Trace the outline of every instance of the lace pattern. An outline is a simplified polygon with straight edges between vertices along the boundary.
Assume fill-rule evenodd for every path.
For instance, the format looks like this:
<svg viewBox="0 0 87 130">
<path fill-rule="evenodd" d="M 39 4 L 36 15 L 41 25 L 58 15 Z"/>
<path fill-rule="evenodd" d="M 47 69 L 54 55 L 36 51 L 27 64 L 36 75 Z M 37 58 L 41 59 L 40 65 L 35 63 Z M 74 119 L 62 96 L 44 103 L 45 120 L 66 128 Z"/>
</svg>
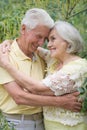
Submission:
<svg viewBox="0 0 87 130">
<path fill-rule="evenodd" d="M 77 75 L 73 73 L 74 74 L 64 73 L 65 72 L 61 70 L 59 71 L 54 73 L 54 74 L 49 76 L 42 81 L 43 83 L 53 91 L 54 91 L 54 92 L 56 96 L 65 94 L 66 93 L 70 93 L 74 91 L 76 91 L 77 88 L 82 86 L 80 85 L 82 84 L 84 80 L 84 76 L 83 78 L 81 73 L 77 74 Z"/>
<path fill-rule="evenodd" d="M 83 122 L 87 123 L 87 114 L 81 113 L 77 113 L 66 110 L 60 108 L 52 107 L 45 107 L 43 108 L 44 114 L 44 118 L 47 120 L 52 121 L 56 121 L 61 123 L 65 125 L 73 126 L 78 124 L 79 123 Z"/>
</svg>

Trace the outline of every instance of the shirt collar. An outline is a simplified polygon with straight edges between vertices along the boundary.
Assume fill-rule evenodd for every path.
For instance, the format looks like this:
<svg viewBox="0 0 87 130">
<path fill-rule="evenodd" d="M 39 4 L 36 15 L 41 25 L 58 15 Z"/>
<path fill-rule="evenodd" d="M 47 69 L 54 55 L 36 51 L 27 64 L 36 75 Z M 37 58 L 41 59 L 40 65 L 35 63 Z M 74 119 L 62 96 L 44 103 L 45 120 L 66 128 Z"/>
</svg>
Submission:
<svg viewBox="0 0 87 130">
<path fill-rule="evenodd" d="M 12 44 L 11 48 L 15 50 L 14 51 L 15 55 L 20 59 L 18 60 L 29 60 L 34 62 L 37 61 L 37 54 L 35 53 L 33 53 L 33 58 L 32 59 L 24 54 L 19 47 L 17 42 L 16 39 L 15 39 Z"/>
</svg>

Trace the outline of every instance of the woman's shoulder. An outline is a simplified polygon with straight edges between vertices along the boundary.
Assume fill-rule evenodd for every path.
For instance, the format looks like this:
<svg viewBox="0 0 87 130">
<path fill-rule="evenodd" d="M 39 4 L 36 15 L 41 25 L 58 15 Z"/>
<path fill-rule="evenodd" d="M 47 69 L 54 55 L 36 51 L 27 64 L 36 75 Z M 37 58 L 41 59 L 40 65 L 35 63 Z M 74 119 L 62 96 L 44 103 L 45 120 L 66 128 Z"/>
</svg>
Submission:
<svg viewBox="0 0 87 130">
<path fill-rule="evenodd" d="M 75 60 L 70 62 L 66 65 L 63 67 L 63 71 L 68 72 L 76 72 L 81 70 L 82 71 L 86 71 L 87 73 L 87 60 L 85 59 L 80 58 L 80 59 Z"/>
<path fill-rule="evenodd" d="M 80 66 L 84 65 L 82 66 L 87 65 L 87 60 L 82 58 L 80 58 L 69 62 L 66 66 L 66 67 L 73 66 L 71 67 L 78 66 L 76 67 Z"/>
<path fill-rule="evenodd" d="M 74 61 L 71 62 L 73 63 L 70 63 L 77 67 L 82 67 L 80 68 L 85 67 L 87 68 L 87 60 L 83 58 L 79 58 L 81 59 L 78 59 Z"/>
</svg>

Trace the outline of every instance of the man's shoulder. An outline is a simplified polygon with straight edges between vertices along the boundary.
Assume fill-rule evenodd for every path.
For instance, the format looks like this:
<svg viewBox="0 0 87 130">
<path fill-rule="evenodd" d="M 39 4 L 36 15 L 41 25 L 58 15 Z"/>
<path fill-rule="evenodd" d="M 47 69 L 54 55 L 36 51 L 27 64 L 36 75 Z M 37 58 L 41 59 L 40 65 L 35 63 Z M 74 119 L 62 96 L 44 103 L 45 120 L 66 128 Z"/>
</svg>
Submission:
<svg viewBox="0 0 87 130">
<path fill-rule="evenodd" d="M 1 67 L 0 68 L 0 84 L 2 84 L 13 81 L 14 80 L 6 70 Z"/>
</svg>

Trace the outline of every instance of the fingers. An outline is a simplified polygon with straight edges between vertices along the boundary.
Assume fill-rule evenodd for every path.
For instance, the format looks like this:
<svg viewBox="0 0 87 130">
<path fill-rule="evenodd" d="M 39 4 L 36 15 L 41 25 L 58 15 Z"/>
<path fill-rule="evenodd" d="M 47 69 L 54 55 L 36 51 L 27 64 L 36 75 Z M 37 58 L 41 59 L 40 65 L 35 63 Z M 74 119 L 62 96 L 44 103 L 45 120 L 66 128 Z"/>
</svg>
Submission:
<svg viewBox="0 0 87 130">
<path fill-rule="evenodd" d="M 0 50 L 4 53 L 8 51 L 9 53 L 10 49 L 10 45 L 9 40 L 5 40 L 0 46 Z"/>
<path fill-rule="evenodd" d="M 82 107 L 82 100 L 78 100 L 78 97 L 79 93 L 77 92 L 74 93 L 70 95 L 69 93 L 68 95 L 67 99 L 68 97 L 68 102 L 66 103 L 65 108 L 72 111 L 73 112 L 80 112 Z M 66 96 L 67 96 L 67 95 L 66 94 Z"/>
<path fill-rule="evenodd" d="M 72 92 L 73 96 L 79 96 L 80 92 L 77 91 L 73 93 Z"/>
<path fill-rule="evenodd" d="M 80 99 L 78 102 L 77 98 L 73 103 L 72 101 L 73 106 L 72 104 L 72 111 L 76 112 L 80 112 L 82 108 L 82 101 Z"/>
<path fill-rule="evenodd" d="M 81 112 L 81 108 L 83 107 L 77 107 L 73 110 L 71 111 L 75 112 Z"/>
<path fill-rule="evenodd" d="M 81 112 L 82 106 L 82 104 L 78 102 L 74 102 L 74 104 L 73 102 L 70 108 L 71 111 L 74 112 Z"/>
<path fill-rule="evenodd" d="M 10 51 L 10 46 L 6 44 L 5 46 L 2 46 L 2 52 L 4 53 L 8 51 L 9 53 Z"/>
</svg>

